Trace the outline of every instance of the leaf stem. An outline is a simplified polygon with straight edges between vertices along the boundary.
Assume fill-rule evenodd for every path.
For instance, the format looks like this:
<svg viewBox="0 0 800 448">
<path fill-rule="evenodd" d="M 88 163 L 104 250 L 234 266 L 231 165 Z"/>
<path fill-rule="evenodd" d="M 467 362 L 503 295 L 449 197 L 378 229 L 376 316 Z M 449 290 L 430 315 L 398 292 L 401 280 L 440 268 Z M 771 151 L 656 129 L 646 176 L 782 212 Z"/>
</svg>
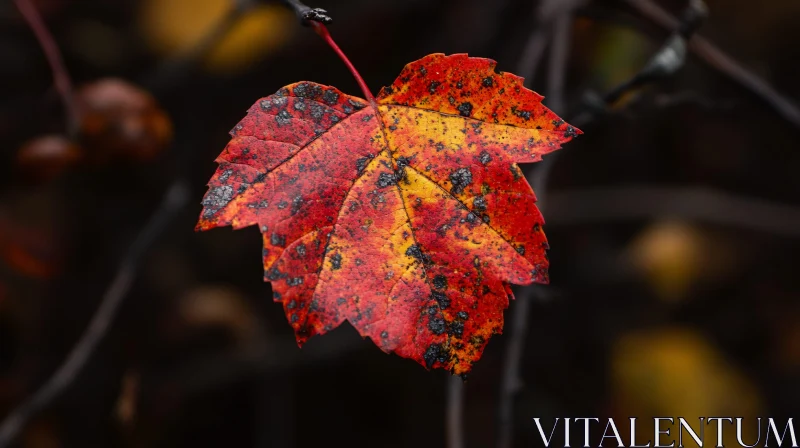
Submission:
<svg viewBox="0 0 800 448">
<path fill-rule="evenodd" d="M 377 105 L 376 100 L 363 79 L 354 66 L 333 39 L 325 25 L 316 21 L 309 21 L 317 34 L 321 36 L 336 53 L 346 65 L 356 80 L 360 87 L 366 98 L 377 111 Z"/>
<path fill-rule="evenodd" d="M 65 108 L 67 131 L 68 135 L 74 137 L 78 132 L 80 121 L 78 109 L 74 100 L 72 84 L 58 47 L 37 10 L 30 0 L 14 0 L 18 9 L 38 40 L 52 71 L 55 86 L 60 95 Z"/>
</svg>

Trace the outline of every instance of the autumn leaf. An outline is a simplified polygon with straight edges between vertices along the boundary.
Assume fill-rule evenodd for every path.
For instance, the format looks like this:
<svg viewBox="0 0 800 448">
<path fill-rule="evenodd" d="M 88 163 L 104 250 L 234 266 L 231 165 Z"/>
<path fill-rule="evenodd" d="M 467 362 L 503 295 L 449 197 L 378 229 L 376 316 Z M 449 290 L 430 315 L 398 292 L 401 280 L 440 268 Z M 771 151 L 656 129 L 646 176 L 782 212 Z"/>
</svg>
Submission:
<svg viewBox="0 0 800 448">
<path fill-rule="evenodd" d="M 429 368 L 442 368 L 464 375 L 480 357 L 490 337 L 503 331 L 503 312 L 512 297 L 510 284 L 548 283 L 547 243 L 533 192 L 517 164 L 536 161 L 580 133 L 541 104 L 542 97 L 524 87 L 520 76 L 495 71 L 495 61 L 463 55 L 432 54 L 407 65 L 394 83 L 369 100 L 349 96 L 332 87 L 309 82 L 296 83 L 256 102 L 231 133 L 233 138 L 216 161 L 220 164 L 210 181 L 197 229 L 203 230 L 229 225 L 236 229 L 257 224 L 263 235 L 265 280 L 272 283 L 275 300 L 282 303 L 299 345 L 348 321 L 364 336 L 372 339 L 382 350 L 413 359 Z"/>
</svg>

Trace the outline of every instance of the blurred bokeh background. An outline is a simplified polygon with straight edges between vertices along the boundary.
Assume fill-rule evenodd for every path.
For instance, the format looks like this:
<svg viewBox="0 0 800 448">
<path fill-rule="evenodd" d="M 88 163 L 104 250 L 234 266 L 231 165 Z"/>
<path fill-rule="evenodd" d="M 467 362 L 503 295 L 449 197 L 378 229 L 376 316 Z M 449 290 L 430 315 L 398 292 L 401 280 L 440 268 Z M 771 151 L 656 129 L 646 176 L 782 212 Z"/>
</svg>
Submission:
<svg viewBox="0 0 800 448">
<path fill-rule="evenodd" d="M 96 352 L 68 388 L 28 421 L 16 442 L 21 447 L 169 447 L 444 446 L 448 373 L 428 372 L 412 361 L 385 354 L 346 325 L 298 350 L 285 317 L 262 278 L 258 229 L 193 231 L 206 185 L 231 129 L 254 101 L 294 81 L 311 80 L 360 96 L 356 82 L 329 48 L 279 2 L 220 0 L 32 0 L 61 50 L 83 118 L 71 132 L 43 50 L 11 0 L 0 1 L 0 419 L 41 387 L 74 346 L 169 187 L 185 186 L 188 200 L 169 211 L 143 249 L 120 309 Z M 693 53 L 679 72 L 632 92 L 581 127 L 585 134 L 562 150 L 541 193 L 552 262 L 551 285 L 533 292 L 520 288 L 506 316 L 509 323 L 521 299 L 530 301 L 518 389 L 513 402 L 513 447 L 541 446 L 532 417 L 797 416 L 800 404 L 800 128 L 797 122 Z M 391 83 L 405 64 L 435 51 L 495 58 L 501 71 L 517 71 L 533 32 L 554 28 L 534 0 L 319 0 L 309 5 L 326 9 L 335 20 L 329 29 L 374 91 Z M 521 73 L 561 116 L 573 118 L 585 110 L 587 93 L 603 94 L 638 72 L 670 34 L 627 1 L 582 1 L 566 16 L 566 33 L 552 33 L 534 73 Z M 709 17 L 698 32 L 789 99 L 800 99 L 800 3 L 792 0 L 708 0 Z M 463 389 L 464 440 L 468 447 L 496 446 L 508 333 L 494 337 Z M 685 1 L 655 0 L 662 8 L 678 16 Z"/>
</svg>

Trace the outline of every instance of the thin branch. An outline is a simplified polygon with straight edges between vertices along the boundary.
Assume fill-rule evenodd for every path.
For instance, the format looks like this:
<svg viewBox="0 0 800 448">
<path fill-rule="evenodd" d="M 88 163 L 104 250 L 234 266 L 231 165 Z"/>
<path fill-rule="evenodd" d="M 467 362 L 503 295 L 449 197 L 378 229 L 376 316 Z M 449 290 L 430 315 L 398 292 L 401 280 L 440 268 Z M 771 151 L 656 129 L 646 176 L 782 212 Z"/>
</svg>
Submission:
<svg viewBox="0 0 800 448">
<path fill-rule="evenodd" d="M 503 363 L 498 414 L 498 432 L 497 447 L 502 448 L 509 448 L 513 445 L 514 415 L 513 411 L 515 399 L 522 385 L 520 367 L 527 335 L 531 301 L 537 299 L 542 291 L 540 287 L 531 286 L 523 289 L 521 295 L 515 300 L 513 317 L 509 327 L 509 338 Z M 570 46 L 571 30 L 573 20 L 571 10 L 562 10 L 560 15 L 555 17 L 552 29 L 553 37 L 547 76 L 547 90 L 548 106 L 557 113 L 563 113 L 565 107 L 564 86 Z M 540 163 L 533 180 L 533 188 L 537 196 L 537 205 L 543 209 L 548 177 L 556 159 L 557 153 L 549 156 Z M 580 2 L 574 2 L 576 8 Z"/>
<path fill-rule="evenodd" d="M 558 191 L 550 194 L 551 204 L 548 210 L 548 225 L 573 225 L 671 217 L 736 227 L 751 231 L 758 231 L 788 238 L 800 238 L 800 208 L 793 206 L 771 202 L 756 198 L 748 198 L 713 189 L 698 187 L 664 187 L 629 186 L 625 187 L 594 188 L 587 190 Z"/>
<path fill-rule="evenodd" d="M 555 19 L 553 30 L 553 43 L 551 49 L 547 81 L 548 93 L 548 107 L 557 113 L 563 114 L 565 110 L 564 87 L 566 80 L 566 70 L 568 60 L 573 18 L 571 13 L 564 13 L 563 15 Z"/>
<path fill-rule="evenodd" d="M 460 376 L 451 375 L 447 380 L 446 422 L 446 443 L 447 448 L 464 448 L 463 410 L 463 404 L 465 383 Z"/>
<path fill-rule="evenodd" d="M 796 127 L 800 127 L 800 109 L 797 104 L 776 90 L 765 80 L 743 66 L 725 53 L 709 40 L 700 36 L 694 36 L 689 43 L 689 49 L 711 66 L 752 92 L 768 104 L 781 116 Z M 679 25 L 679 20 L 651 0 L 625 0 L 625 2 L 645 17 L 663 28 L 672 29 Z"/>
<path fill-rule="evenodd" d="M 135 277 L 143 255 L 187 201 L 189 193 L 185 184 L 177 180 L 167 191 L 161 204 L 133 242 L 110 286 L 106 291 L 98 308 L 85 331 L 66 359 L 56 371 L 35 394 L 10 413 L 0 425 L 0 448 L 5 448 L 10 445 L 30 418 L 48 405 L 70 386 L 84 367 L 108 331 L 124 298 L 127 294 Z"/>
<path fill-rule="evenodd" d="M 57 45 L 31 0 L 14 0 L 18 9 L 34 33 L 47 59 L 52 71 L 55 86 L 60 95 L 65 109 L 66 121 L 66 132 L 72 137 L 76 136 L 80 126 L 80 118 L 78 109 L 74 99 L 73 90 L 69 74 L 63 62 L 63 58 Z"/>
</svg>

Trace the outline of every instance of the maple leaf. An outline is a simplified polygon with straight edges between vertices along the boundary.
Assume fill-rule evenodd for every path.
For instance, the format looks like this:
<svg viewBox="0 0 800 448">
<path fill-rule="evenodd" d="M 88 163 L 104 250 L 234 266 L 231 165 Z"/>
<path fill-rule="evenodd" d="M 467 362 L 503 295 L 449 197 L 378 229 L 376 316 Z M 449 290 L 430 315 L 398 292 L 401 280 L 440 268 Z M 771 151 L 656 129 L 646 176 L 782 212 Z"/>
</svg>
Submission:
<svg viewBox="0 0 800 448">
<path fill-rule="evenodd" d="M 332 87 L 309 82 L 296 83 L 256 102 L 231 133 L 233 138 L 216 161 L 220 164 L 210 182 L 197 228 L 202 230 L 229 225 L 236 229 L 257 224 L 263 234 L 265 281 L 272 282 L 275 301 L 281 302 L 300 346 L 312 335 L 326 333 L 346 320 L 383 350 L 416 360 L 427 368 L 443 368 L 464 375 L 480 357 L 491 335 L 502 332 L 504 310 L 512 297 L 510 284 L 548 283 L 547 243 L 534 194 L 517 164 L 536 161 L 580 133 L 544 106 L 540 95 L 523 87 L 522 77 L 495 71 L 495 61 L 463 55 L 432 54 L 407 65 L 394 83 L 369 100 L 349 96 Z"/>
</svg>

